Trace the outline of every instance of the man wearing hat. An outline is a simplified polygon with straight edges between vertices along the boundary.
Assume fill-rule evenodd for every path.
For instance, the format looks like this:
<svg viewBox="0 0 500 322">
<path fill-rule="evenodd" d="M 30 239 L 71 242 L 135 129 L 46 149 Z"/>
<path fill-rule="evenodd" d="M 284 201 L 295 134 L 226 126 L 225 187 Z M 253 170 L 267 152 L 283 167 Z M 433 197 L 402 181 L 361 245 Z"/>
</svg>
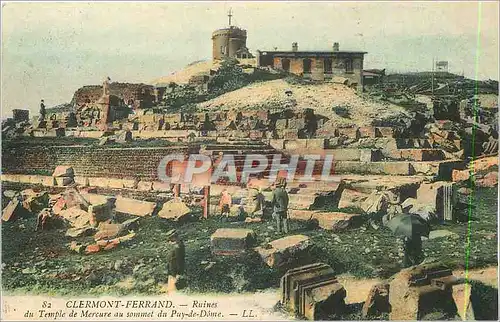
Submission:
<svg viewBox="0 0 500 322">
<path fill-rule="evenodd" d="M 167 289 L 168 293 L 174 292 L 178 289 L 176 285 L 179 277 L 184 274 L 185 264 L 185 248 L 184 244 L 180 239 L 176 230 L 174 229 L 167 233 L 168 242 L 172 247 L 168 255 L 168 284 Z"/>
<path fill-rule="evenodd" d="M 288 195 L 285 189 L 286 187 L 286 182 L 285 178 L 279 178 L 275 184 L 275 188 L 273 192 L 273 196 L 272 203 L 274 211 L 273 214 L 273 218 L 275 218 L 277 225 L 277 232 L 281 234 L 282 226 L 286 235 L 288 232 L 288 223 L 287 219 L 288 211 L 288 206 L 289 200 Z"/>
</svg>

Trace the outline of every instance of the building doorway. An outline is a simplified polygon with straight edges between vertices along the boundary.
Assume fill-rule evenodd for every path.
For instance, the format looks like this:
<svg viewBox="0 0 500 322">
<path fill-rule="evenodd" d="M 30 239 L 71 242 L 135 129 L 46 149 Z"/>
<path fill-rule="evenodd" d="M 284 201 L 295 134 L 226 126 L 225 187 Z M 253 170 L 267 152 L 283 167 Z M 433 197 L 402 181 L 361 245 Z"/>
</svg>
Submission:
<svg viewBox="0 0 500 322">
<path fill-rule="evenodd" d="M 311 59 L 306 58 L 306 59 L 303 60 L 303 72 L 304 74 L 308 74 L 311 73 Z"/>
<path fill-rule="evenodd" d="M 282 64 L 282 69 L 287 72 L 291 71 L 290 70 L 290 60 L 286 58 L 284 60 L 283 58 L 281 62 Z"/>
<path fill-rule="evenodd" d="M 324 61 L 324 73 L 327 74 L 331 74 L 332 72 L 332 59 L 328 58 L 327 57 Z"/>
</svg>

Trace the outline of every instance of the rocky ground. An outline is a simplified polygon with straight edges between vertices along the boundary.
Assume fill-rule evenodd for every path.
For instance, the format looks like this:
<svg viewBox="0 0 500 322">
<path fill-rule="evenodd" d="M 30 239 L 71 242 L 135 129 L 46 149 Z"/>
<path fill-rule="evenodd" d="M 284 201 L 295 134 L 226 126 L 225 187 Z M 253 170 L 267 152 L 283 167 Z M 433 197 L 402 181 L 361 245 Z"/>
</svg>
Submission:
<svg viewBox="0 0 500 322">
<path fill-rule="evenodd" d="M 3 264 L 3 288 L 8 291 L 25 291 L 58 294 L 76 293 L 157 294 L 162 292 L 162 286 L 166 279 L 166 254 L 169 247 L 165 241 L 165 233 L 176 224 L 157 217 L 140 218 L 135 238 L 113 250 L 90 255 L 81 255 L 70 250 L 68 246 L 72 239 L 65 236 L 65 229 L 34 232 L 36 218 L 32 217 L 2 224 Z M 187 247 L 187 268 L 188 292 L 235 292 L 254 291 L 278 286 L 281 272 L 265 266 L 257 255 L 249 255 L 239 258 L 213 256 L 210 251 L 210 236 L 218 227 L 241 227 L 253 229 L 257 233 L 259 243 L 282 237 L 275 232 L 271 222 L 265 221 L 260 223 L 222 222 L 215 217 L 208 220 L 199 220 L 199 213 L 193 216 L 194 220 L 177 227 Z M 349 274 L 357 278 L 386 278 L 400 270 L 402 255 L 399 243 L 389 230 L 383 227 L 376 229 L 368 224 L 356 229 L 335 233 L 312 228 L 301 222 L 292 222 L 291 227 L 294 233 L 310 236 L 315 244 L 310 260 L 320 260 L 332 266 L 337 274 Z M 497 263 L 497 223 L 496 216 L 497 202 L 495 189 L 478 189 L 475 194 L 475 205 L 470 226 L 466 223 L 435 226 L 430 240 L 424 240 L 424 250 L 428 261 L 438 260 L 449 264 L 458 269 L 465 268 L 468 256 L 470 268 L 486 267 Z M 76 240 L 82 242 L 89 241 L 93 237 L 81 237 Z"/>
</svg>

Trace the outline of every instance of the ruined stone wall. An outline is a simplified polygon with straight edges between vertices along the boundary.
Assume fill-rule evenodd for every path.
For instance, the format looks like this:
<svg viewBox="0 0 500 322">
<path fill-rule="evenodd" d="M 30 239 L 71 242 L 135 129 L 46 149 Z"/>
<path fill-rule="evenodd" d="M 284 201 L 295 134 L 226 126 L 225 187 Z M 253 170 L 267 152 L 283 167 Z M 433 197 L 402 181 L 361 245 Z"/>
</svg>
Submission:
<svg viewBox="0 0 500 322">
<path fill-rule="evenodd" d="M 127 104 L 132 103 L 134 108 L 151 108 L 156 99 L 153 86 L 144 84 L 118 83 L 114 82 L 109 85 L 109 90 L 110 94 L 118 97 L 123 100 Z M 91 103 L 96 103 L 103 93 L 103 87 L 100 85 L 91 85 L 79 88 L 75 93 L 72 101 L 78 108 Z"/>
<path fill-rule="evenodd" d="M 157 180 L 157 168 L 161 159 L 171 153 L 182 153 L 188 150 L 184 147 L 120 148 L 85 146 L 18 147 L 14 148 L 3 148 L 2 153 L 2 172 L 20 174 L 51 174 L 57 165 L 69 165 L 73 167 L 77 176 L 117 178 L 137 178 L 145 180 Z"/>
</svg>

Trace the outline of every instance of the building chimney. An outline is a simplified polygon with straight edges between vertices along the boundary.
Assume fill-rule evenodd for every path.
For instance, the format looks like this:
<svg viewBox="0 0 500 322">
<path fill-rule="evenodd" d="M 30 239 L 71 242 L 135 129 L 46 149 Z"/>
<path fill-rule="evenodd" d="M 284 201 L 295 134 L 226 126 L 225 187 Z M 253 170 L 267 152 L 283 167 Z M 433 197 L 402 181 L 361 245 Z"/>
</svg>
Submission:
<svg viewBox="0 0 500 322">
<path fill-rule="evenodd" d="M 333 51 L 335 52 L 339 51 L 339 44 L 338 42 L 334 42 L 333 47 Z"/>
<path fill-rule="evenodd" d="M 298 50 L 298 44 L 297 42 L 293 42 L 292 45 L 292 50 L 293 52 L 297 52 Z"/>
</svg>

